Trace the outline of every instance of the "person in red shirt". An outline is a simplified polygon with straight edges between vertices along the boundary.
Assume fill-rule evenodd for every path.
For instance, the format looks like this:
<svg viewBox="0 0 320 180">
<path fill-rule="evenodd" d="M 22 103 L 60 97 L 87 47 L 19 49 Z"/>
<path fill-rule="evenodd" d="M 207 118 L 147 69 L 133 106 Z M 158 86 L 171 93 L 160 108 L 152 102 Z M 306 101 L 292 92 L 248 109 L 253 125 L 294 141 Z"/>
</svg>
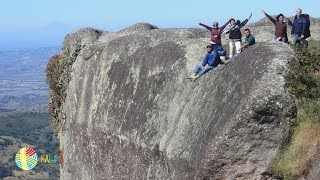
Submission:
<svg viewBox="0 0 320 180">
<path fill-rule="evenodd" d="M 221 41 L 221 34 L 226 26 L 230 23 L 230 19 L 229 21 L 224 24 L 224 25 L 219 28 L 219 25 L 217 21 L 213 22 L 213 27 L 211 27 L 207 25 L 200 23 L 198 23 L 199 25 L 204 27 L 210 31 L 211 33 L 211 38 L 210 43 L 212 47 L 212 49 L 218 48 L 218 47 L 222 46 Z"/>
</svg>

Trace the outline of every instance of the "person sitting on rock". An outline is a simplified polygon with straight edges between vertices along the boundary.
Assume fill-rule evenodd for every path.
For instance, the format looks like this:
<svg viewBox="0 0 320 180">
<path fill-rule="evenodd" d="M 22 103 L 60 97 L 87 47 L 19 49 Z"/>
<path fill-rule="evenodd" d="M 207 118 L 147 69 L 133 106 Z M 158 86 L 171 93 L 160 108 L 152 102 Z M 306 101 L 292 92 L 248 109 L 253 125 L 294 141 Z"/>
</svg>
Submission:
<svg viewBox="0 0 320 180">
<path fill-rule="evenodd" d="M 246 37 L 245 36 L 245 41 L 243 45 L 241 47 L 241 53 L 245 48 L 249 48 L 248 47 L 253 45 L 254 43 L 255 45 L 255 39 L 252 34 L 251 35 L 250 29 L 246 28 L 244 32 L 244 33 Z M 225 64 L 227 64 L 233 61 L 234 59 L 234 57 L 229 59 L 223 59 L 221 56 L 221 62 Z"/>
<path fill-rule="evenodd" d="M 252 15 L 252 12 L 249 17 L 249 18 L 240 23 L 239 19 L 236 24 L 235 18 L 230 20 L 230 26 L 231 24 L 229 31 L 225 33 L 228 34 L 229 34 L 229 58 L 232 58 L 234 54 L 234 51 L 236 51 L 236 55 L 237 54 L 241 52 L 241 44 L 242 36 L 241 31 L 240 29 L 248 22 Z"/>
<path fill-rule="evenodd" d="M 286 43 L 288 42 L 287 29 L 287 25 L 285 21 L 284 15 L 282 14 L 278 14 L 275 19 L 269 15 L 263 10 L 262 11 L 267 18 L 271 20 L 275 27 L 275 31 L 274 40 L 277 41 L 281 41 Z"/>
<path fill-rule="evenodd" d="M 220 62 L 221 62 L 220 58 L 218 54 L 218 49 L 217 47 L 213 49 L 211 45 L 211 44 L 206 47 L 207 48 L 207 52 L 201 64 L 197 65 L 193 72 L 194 72 L 194 75 L 187 79 L 191 79 L 193 81 L 197 80 L 200 77 L 204 74 L 206 73 L 215 67 L 217 67 Z"/>
<path fill-rule="evenodd" d="M 244 32 L 245 36 L 245 43 L 241 46 L 241 50 L 242 52 L 244 48 L 249 48 L 247 47 L 251 46 L 255 44 L 255 39 L 251 33 L 249 28 L 246 28 Z"/>
<path fill-rule="evenodd" d="M 217 21 L 213 22 L 213 27 L 211 27 L 207 25 L 200 23 L 198 23 L 199 25 L 204 27 L 210 31 L 211 33 L 211 38 L 210 43 L 213 49 L 214 48 L 217 46 L 222 46 L 221 41 L 221 34 L 226 26 L 229 24 L 230 20 L 228 22 L 219 28 L 218 23 Z"/>
</svg>

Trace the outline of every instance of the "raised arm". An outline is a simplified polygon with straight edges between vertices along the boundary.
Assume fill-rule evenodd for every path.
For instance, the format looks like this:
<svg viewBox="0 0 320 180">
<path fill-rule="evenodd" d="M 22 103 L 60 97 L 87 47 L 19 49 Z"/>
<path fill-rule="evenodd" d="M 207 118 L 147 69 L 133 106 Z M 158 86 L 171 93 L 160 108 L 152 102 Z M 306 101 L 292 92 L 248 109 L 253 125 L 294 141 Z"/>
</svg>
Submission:
<svg viewBox="0 0 320 180">
<path fill-rule="evenodd" d="M 245 42 L 241 47 L 241 49 L 248 47 L 249 43 L 247 42 Z"/>
<path fill-rule="evenodd" d="M 262 11 L 266 16 L 266 17 L 274 23 L 277 21 L 269 15 L 263 10 Z"/>
<path fill-rule="evenodd" d="M 213 28 L 207 25 L 200 23 L 198 23 L 199 25 L 204 27 L 210 31 L 212 31 Z"/>
<path fill-rule="evenodd" d="M 252 11 L 250 15 L 251 16 L 247 17 L 249 18 L 240 23 L 239 27 L 241 28 L 246 25 L 246 24 L 252 16 Z"/>
<path fill-rule="evenodd" d="M 248 18 L 249 20 L 252 16 L 252 12 L 251 12 L 249 17 Z"/>
<path fill-rule="evenodd" d="M 230 23 L 230 19 L 229 21 L 227 21 L 224 25 L 220 27 L 220 32 L 222 32 L 225 27 Z"/>
<path fill-rule="evenodd" d="M 230 31 L 230 24 L 228 24 L 223 31 L 222 34 L 225 34 L 223 33 L 228 34 Z"/>
<path fill-rule="evenodd" d="M 245 26 L 245 24 L 250 20 L 248 19 L 244 20 L 244 21 L 240 23 L 239 28 L 243 28 L 241 27 Z"/>
</svg>

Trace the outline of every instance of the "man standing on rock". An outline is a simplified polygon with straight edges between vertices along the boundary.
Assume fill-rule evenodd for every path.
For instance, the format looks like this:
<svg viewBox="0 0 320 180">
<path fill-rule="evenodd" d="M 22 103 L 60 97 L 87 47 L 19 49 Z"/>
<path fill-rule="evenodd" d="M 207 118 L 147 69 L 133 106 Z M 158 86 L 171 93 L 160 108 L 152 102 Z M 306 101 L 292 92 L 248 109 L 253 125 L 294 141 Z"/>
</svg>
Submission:
<svg viewBox="0 0 320 180">
<path fill-rule="evenodd" d="M 217 47 L 213 49 L 211 45 L 208 45 L 207 48 L 207 55 L 206 53 L 204 60 L 203 58 L 202 64 L 197 65 L 195 69 L 194 70 L 194 75 L 187 79 L 191 79 L 193 81 L 197 80 L 198 78 L 215 67 L 217 67 L 220 62 L 221 62 L 220 58 L 218 54 L 218 47 Z"/>
<path fill-rule="evenodd" d="M 304 44 L 306 40 L 304 40 L 308 37 L 305 37 L 306 27 L 306 18 L 302 15 L 302 11 L 299 7 L 296 11 L 296 15 L 292 24 L 291 36 L 292 38 L 292 44 L 294 45 L 300 41 L 300 43 Z"/>
</svg>

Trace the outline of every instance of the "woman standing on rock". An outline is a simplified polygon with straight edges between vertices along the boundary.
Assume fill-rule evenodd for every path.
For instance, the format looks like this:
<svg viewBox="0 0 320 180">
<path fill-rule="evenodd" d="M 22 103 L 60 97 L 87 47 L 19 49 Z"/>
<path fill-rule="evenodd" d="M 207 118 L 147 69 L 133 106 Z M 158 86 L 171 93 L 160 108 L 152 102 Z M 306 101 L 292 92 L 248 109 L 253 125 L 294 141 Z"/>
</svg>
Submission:
<svg viewBox="0 0 320 180">
<path fill-rule="evenodd" d="M 234 54 L 234 50 L 236 53 L 237 54 L 241 52 L 241 48 L 242 36 L 241 31 L 240 29 L 248 22 L 252 15 L 252 12 L 249 17 L 242 22 L 241 23 L 238 19 L 236 24 L 235 19 L 231 19 L 230 22 L 230 27 L 229 31 L 226 32 L 226 34 L 229 34 L 229 58 L 232 58 Z"/>
<path fill-rule="evenodd" d="M 284 15 L 282 14 L 278 14 L 275 19 L 269 15 L 263 10 L 262 11 L 267 18 L 271 20 L 275 27 L 275 35 L 274 40 L 277 41 L 281 41 L 286 43 L 288 42 L 287 29 L 287 25 L 285 21 Z"/>
<path fill-rule="evenodd" d="M 211 33 L 211 39 L 210 43 L 212 47 L 212 49 L 216 49 L 214 48 L 222 46 L 221 41 L 221 33 L 222 33 L 224 28 L 229 24 L 230 20 L 228 22 L 219 28 L 218 23 L 217 21 L 213 22 L 213 27 L 211 27 L 207 25 L 200 23 L 198 23 L 199 25 L 204 27 L 210 31 Z"/>
</svg>

